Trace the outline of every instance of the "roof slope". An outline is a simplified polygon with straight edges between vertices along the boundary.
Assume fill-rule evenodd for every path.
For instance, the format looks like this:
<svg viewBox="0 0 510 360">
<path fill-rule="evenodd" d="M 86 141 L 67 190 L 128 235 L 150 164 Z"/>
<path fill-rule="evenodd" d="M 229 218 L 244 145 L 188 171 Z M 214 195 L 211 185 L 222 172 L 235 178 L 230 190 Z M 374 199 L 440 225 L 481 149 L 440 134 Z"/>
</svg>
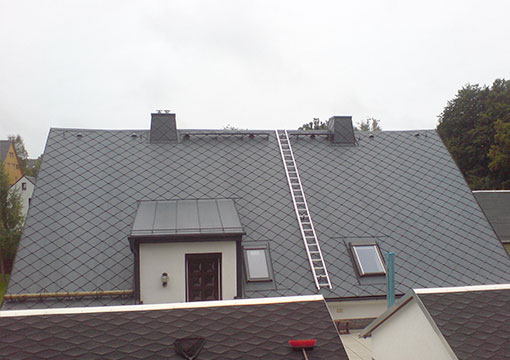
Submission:
<svg viewBox="0 0 510 360">
<path fill-rule="evenodd" d="M 44 158 L 7 294 L 70 291 L 125 290 L 133 288 L 133 257 L 127 240 L 137 209 L 137 201 L 197 198 L 233 198 L 246 234 L 242 241 L 269 241 L 276 288 L 269 290 L 258 290 L 246 285 L 245 297 L 285 296 L 311 294 L 316 291 L 298 226 L 274 131 L 265 136 L 234 136 L 235 132 L 216 132 L 233 136 L 204 136 L 202 131 L 183 130 L 190 138 L 171 144 L 149 144 L 147 131 L 136 131 L 137 137 L 132 136 L 132 131 L 51 129 Z M 358 147 L 334 146 L 324 136 L 290 136 L 311 213 L 334 288 L 320 290 L 327 297 L 349 297 L 381 295 L 385 293 L 384 279 L 358 279 L 346 244 L 353 238 L 370 237 L 377 239 L 382 251 L 396 252 L 396 293 L 404 293 L 413 287 L 437 287 L 510 282 L 510 260 L 504 251 L 456 166 L 435 131 L 420 131 L 420 136 L 410 131 L 357 133 Z M 76 302 L 23 304 L 5 303 L 3 307 L 100 305 L 111 300 L 93 300 Z M 115 304 L 130 303 L 131 299 L 115 299 Z"/>
<path fill-rule="evenodd" d="M 303 359 L 303 354 L 289 347 L 288 340 L 297 339 L 317 339 L 317 346 L 307 353 L 314 359 L 348 359 L 324 300 L 299 301 L 249 305 L 242 301 L 236 303 L 244 305 L 217 306 L 218 302 L 200 303 L 199 307 L 166 309 L 139 311 L 127 311 L 122 307 L 110 308 L 107 312 L 100 308 L 96 312 L 64 314 L 0 317 L 2 332 L 0 339 L 0 358 L 32 359 L 37 356 L 47 359 L 76 358 L 127 359 L 146 359 L 150 358 L 183 359 L 175 353 L 173 344 L 176 339 L 191 337 L 205 337 L 205 343 L 197 360 L 218 359 L 284 359 Z"/>
<path fill-rule="evenodd" d="M 510 289 L 495 290 L 417 294 L 452 349 L 460 360 L 491 359 L 510 359 Z"/>
<path fill-rule="evenodd" d="M 510 242 L 510 191 L 474 191 L 473 193 L 479 204 L 502 242 Z"/>
<path fill-rule="evenodd" d="M 8 153 L 11 143 L 11 141 L 7 140 L 0 140 L 0 161 L 4 161 Z"/>
</svg>

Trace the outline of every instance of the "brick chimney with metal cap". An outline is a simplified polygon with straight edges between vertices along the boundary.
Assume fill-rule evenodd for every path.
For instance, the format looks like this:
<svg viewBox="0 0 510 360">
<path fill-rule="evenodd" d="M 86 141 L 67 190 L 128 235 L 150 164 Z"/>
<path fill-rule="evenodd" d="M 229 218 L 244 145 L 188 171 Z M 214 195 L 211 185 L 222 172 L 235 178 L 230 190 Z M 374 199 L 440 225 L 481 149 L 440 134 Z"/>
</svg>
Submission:
<svg viewBox="0 0 510 360">
<path fill-rule="evenodd" d="M 158 110 L 157 113 L 151 113 L 151 126 L 149 139 L 150 143 L 167 143 L 174 142 L 178 141 L 178 134 L 176 124 L 176 115 L 168 110 Z"/>
</svg>

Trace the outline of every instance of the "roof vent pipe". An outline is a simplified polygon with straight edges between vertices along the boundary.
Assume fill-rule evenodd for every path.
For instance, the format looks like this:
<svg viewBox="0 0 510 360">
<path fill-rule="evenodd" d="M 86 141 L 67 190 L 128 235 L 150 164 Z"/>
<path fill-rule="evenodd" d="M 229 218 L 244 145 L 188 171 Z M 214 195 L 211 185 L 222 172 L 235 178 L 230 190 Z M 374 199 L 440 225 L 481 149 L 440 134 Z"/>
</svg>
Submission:
<svg viewBox="0 0 510 360">
<path fill-rule="evenodd" d="M 394 262 L 395 254 L 392 252 L 387 252 L 385 257 L 386 267 L 386 274 L 387 296 L 387 307 L 389 308 L 394 305 L 395 299 L 395 291 L 394 268 Z"/>
<path fill-rule="evenodd" d="M 159 112 L 157 113 L 151 113 L 151 126 L 149 139 L 150 143 L 163 143 L 178 142 L 178 135 L 176 125 L 176 116 L 174 113 L 164 112 L 166 113 Z"/>
<path fill-rule="evenodd" d="M 354 135 L 354 130 L 351 116 L 334 116 L 329 119 L 328 124 L 328 128 L 329 132 L 333 135 L 332 140 L 333 143 L 341 145 L 354 146 L 356 142 Z"/>
</svg>

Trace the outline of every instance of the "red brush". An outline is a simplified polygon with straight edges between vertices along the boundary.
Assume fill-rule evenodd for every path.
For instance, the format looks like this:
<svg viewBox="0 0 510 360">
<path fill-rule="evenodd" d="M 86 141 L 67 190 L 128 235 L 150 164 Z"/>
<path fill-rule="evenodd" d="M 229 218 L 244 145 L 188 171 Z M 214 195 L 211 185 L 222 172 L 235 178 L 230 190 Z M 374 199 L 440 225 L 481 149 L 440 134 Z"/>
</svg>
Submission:
<svg viewBox="0 0 510 360">
<path fill-rule="evenodd" d="M 302 340 L 289 340 L 289 343 L 293 349 L 301 349 L 305 360 L 309 360 L 308 359 L 305 348 L 306 349 L 313 349 L 316 344 L 317 340 L 315 339 L 306 339 Z"/>
</svg>

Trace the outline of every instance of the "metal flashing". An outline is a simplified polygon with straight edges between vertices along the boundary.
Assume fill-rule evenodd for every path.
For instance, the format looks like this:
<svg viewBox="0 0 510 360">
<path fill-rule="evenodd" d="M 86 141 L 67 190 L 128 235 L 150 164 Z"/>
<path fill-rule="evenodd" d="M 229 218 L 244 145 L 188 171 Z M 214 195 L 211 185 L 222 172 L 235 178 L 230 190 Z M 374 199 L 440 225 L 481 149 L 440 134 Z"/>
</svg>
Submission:
<svg viewBox="0 0 510 360">
<path fill-rule="evenodd" d="M 485 285 L 463 286 L 455 287 L 433 288 L 429 288 L 413 289 L 414 292 L 419 295 L 424 294 L 431 294 L 448 293 L 463 292 L 480 291 L 501 290 L 505 290 L 510 289 L 510 284 L 495 284 L 491 285 Z"/>
<path fill-rule="evenodd" d="M 106 306 L 100 307 L 85 307 L 65 308 L 45 309 L 23 310 L 8 310 L 0 311 L 0 317 L 32 316 L 41 315 L 74 314 L 91 313 L 114 312 L 123 311 L 121 312 L 142 311 L 182 309 L 189 309 L 215 307 L 238 306 L 273 304 L 278 304 L 298 302 L 319 301 L 324 301 L 323 295 L 304 295 L 304 296 L 265 298 L 207 301 L 163 304 L 139 305 Z"/>
</svg>

